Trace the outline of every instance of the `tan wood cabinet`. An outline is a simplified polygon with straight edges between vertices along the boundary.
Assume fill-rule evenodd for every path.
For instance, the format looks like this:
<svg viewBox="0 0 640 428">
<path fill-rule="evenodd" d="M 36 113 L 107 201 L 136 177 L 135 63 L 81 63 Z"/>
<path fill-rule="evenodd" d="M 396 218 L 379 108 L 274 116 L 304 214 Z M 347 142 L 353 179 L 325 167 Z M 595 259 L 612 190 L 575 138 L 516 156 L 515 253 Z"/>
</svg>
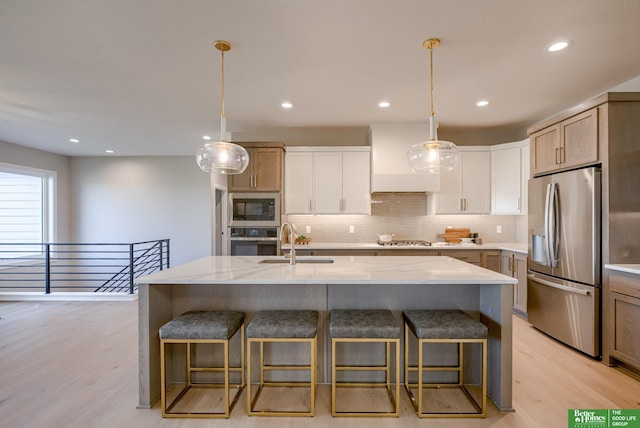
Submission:
<svg viewBox="0 0 640 428">
<path fill-rule="evenodd" d="M 612 365 L 623 363 L 640 372 L 640 335 L 638 331 L 640 324 L 640 275 L 635 275 L 630 273 L 614 271 L 608 271 L 608 275 L 605 277 L 603 321 L 603 362 Z"/>
<path fill-rule="evenodd" d="M 534 176 L 554 171 L 592 164 L 599 162 L 598 131 L 598 108 L 593 108 L 552 125 L 531 134 L 530 138 L 531 162 L 532 172 Z"/>
<path fill-rule="evenodd" d="M 282 167 L 283 147 L 249 147 L 244 145 L 249 154 L 249 164 L 246 170 L 242 174 L 230 175 L 228 179 L 228 189 L 230 192 L 239 191 L 260 191 L 279 192 L 282 188 L 282 176 L 283 172 Z"/>
<path fill-rule="evenodd" d="M 502 251 L 501 269 L 503 274 L 516 278 L 518 282 L 514 287 L 514 300 L 513 305 L 514 311 L 520 315 L 526 315 L 527 311 L 527 255 L 510 251 Z"/>
<path fill-rule="evenodd" d="M 487 269 L 497 272 L 501 272 L 501 257 L 502 251 L 498 250 L 482 250 L 482 261 L 481 266 Z"/>
</svg>

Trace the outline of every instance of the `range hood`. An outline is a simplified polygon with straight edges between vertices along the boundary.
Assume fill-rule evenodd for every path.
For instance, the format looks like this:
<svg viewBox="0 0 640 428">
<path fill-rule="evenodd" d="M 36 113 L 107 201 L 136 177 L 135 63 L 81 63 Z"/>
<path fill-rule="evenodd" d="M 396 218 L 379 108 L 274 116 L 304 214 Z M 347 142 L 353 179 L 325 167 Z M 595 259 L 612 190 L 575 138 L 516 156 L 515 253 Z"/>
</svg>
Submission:
<svg viewBox="0 0 640 428">
<path fill-rule="evenodd" d="M 403 192 L 438 192 L 440 188 L 440 174 L 416 173 L 411 171 L 406 155 L 411 145 L 429 140 L 428 126 L 423 123 L 381 123 L 379 124 L 371 124 L 368 131 L 369 142 L 372 150 L 371 171 L 371 193 L 384 192 L 396 193 Z"/>
</svg>

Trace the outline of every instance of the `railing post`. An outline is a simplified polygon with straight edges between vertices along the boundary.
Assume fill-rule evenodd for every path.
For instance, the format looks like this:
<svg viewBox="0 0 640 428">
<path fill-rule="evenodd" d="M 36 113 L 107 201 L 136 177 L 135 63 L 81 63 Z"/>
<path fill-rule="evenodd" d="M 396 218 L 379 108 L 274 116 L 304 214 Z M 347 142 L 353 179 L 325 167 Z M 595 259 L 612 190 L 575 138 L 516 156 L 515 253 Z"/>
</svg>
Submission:
<svg viewBox="0 0 640 428">
<path fill-rule="evenodd" d="M 46 243 L 48 244 L 45 244 L 45 291 L 46 295 L 51 293 L 51 288 L 50 265 L 50 244 Z"/>
<path fill-rule="evenodd" d="M 159 269 L 162 270 L 163 270 L 163 240 L 159 240 L 158 242 L 159 248 Z"/>
<path fill-rule="evenodd" d="M 168 239 L 165 240 L 167 248 L 166 254 L 167 252 L 167 262 L 166 264 L 167 268 L 170 268 L 170 240 Z"/>
<path fill-rule="evenodd" d="M 134 294 L 134 244 L 130 244 L 129 259 L 129 294 Z"/>
</svg>

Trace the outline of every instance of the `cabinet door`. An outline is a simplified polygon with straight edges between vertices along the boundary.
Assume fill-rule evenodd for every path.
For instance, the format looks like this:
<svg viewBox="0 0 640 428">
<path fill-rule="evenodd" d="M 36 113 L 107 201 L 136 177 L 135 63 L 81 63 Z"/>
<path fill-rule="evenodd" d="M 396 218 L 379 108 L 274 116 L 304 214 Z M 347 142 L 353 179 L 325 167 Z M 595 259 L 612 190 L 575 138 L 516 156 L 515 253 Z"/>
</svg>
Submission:
<svg viewBox="0 0 640 428">
<path fill-rule="evenodd" d="M 520 213 L 525 215 L 528 211 L 528 181 L 530 177 L 530 152 L 529 145 L 525 147 L 521 147 L 521 189 L 520 195 L 521 195 Z"/>
<path fill-rule="evenodd" d="M 520 213 L 522 199 L 521 194 L 521 147 L 515 147 L 507 149 L 491 151 L 491 186 L 492 190 L 491 195 L 492 205 L 491 214 L 509 214 L 511 215 Z"/>
<path fill-rule="evenodd" d="M 487 269 L 497 272 L 501 273 L 501 251 L 483 250 L 482 253 L 482 262 L 481 266 Z"/>
<path fill-rule="evenodd" d="M 341 213 L 342 199 L 342 153 L 330 152 L 317 152 L 313 154 L 313 178 L 314 200 L 314 212 L 318 214 L 332 214 Z"/>
<path fill-rule="evenodd" d="M 514 276 L 513 269 L 514 257 L 514 253 L 510 251 L 502 251 L 501 260 L 501 273 L 508 276 L 512 277 Z M 514 293 L 513 300 L 513 306 L 515 308 L 518 297 L 518 287 L 514 285 L 513 295 Z"/>
<path fill-rule="evenodd" d="M 560 166 L 559 162 L 560 130 L 559 125 L 554 125 L 532 134 L 530 138 L 531 162 L 531 166 L 534 175 L 558 169 Z"/>
<path fill-rule="evenodd" d="M 514 276 L 518 279 L 518 283 L 515 285 L 516 293 L 514 293 L 514 308 L 518 310 L 521 313 L 526 314 L 527 312 L 527 256 L 515 252 L 513 262 L 513 270 Z"/>
<path fill-rule="evenodd" d="M 463 157 L 461 152 L 458 164 L 456 166 L 453 170 L 440 175 L 440 190 L 436 195 L 436 214 L 457 214 L 462 212 L 462 195 Z"/>
<path fill-rule="evenodd" d="M 370 214 L 370 156 L 369 152 L 344 152 L 342 155 L 342 196 L 343 200 L 342 207 L 343 214 Z"/>
<path fill-rule="evenodd" d="M 290 214 L 308 214 L 312 213 L 313 171 L 313 157 L 312 153 L 287 153 L 285 156 L 285 213 Z"/>
<path fill-rule="evenodd" d="M 257 148 L 251 152 L 255 160 L 253 163 L 253 172 L 254 176 L 253 181 L 254 190 L 261 191 L 268 191 L 277 192 L 281 190 L 282 162 L 282 150 L 279 148 Z"/>
<path fill-rule="evenodd" d="M 465 152 L 463 158 L 463 174 L 462 178 L 463 198 L 463 212 L 471 214 L 486 214 L 490 213 L 490 179 L 491 175 L 490 168 L 490 152 Z"/>
<path fill-rule="evenodd" d="M 254 166 L 257 161 L 254 153 L 254 149 L 247 149 L 249 156 L 249 163 L 246 169 L 243 173 L 239 174 L 229 175 L 228 180 L 228 192 L 239 191 L 253 191 L 253 173 Z"/>
<path fill-rule="evenodd" d="M 597 107 L 575 116 L 560 123 L 562 145 L 560 151 L 560 160 L 563 168 L 583 165 L 593 163 L 598 161 L 598 126 Z"/>
</svg>

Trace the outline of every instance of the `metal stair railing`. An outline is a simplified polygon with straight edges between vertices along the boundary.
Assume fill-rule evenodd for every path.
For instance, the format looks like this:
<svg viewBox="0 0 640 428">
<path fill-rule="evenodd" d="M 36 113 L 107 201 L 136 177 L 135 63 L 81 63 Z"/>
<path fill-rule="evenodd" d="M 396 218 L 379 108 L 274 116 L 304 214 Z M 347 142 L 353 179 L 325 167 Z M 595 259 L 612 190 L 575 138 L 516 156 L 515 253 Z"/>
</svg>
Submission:
<svg viewBox="0 0 640 428">
<path fill-rule="evenodd" d="M 101 293 L 128 293 L 133 295 L 136 291 L 135 278 L 170 267 L 169 239 L 128 243 L 0 243 L 0 291 L 38 291 L 43 289 L 48 295 L 53 291 L 89 291 Z"/>
</svg>

